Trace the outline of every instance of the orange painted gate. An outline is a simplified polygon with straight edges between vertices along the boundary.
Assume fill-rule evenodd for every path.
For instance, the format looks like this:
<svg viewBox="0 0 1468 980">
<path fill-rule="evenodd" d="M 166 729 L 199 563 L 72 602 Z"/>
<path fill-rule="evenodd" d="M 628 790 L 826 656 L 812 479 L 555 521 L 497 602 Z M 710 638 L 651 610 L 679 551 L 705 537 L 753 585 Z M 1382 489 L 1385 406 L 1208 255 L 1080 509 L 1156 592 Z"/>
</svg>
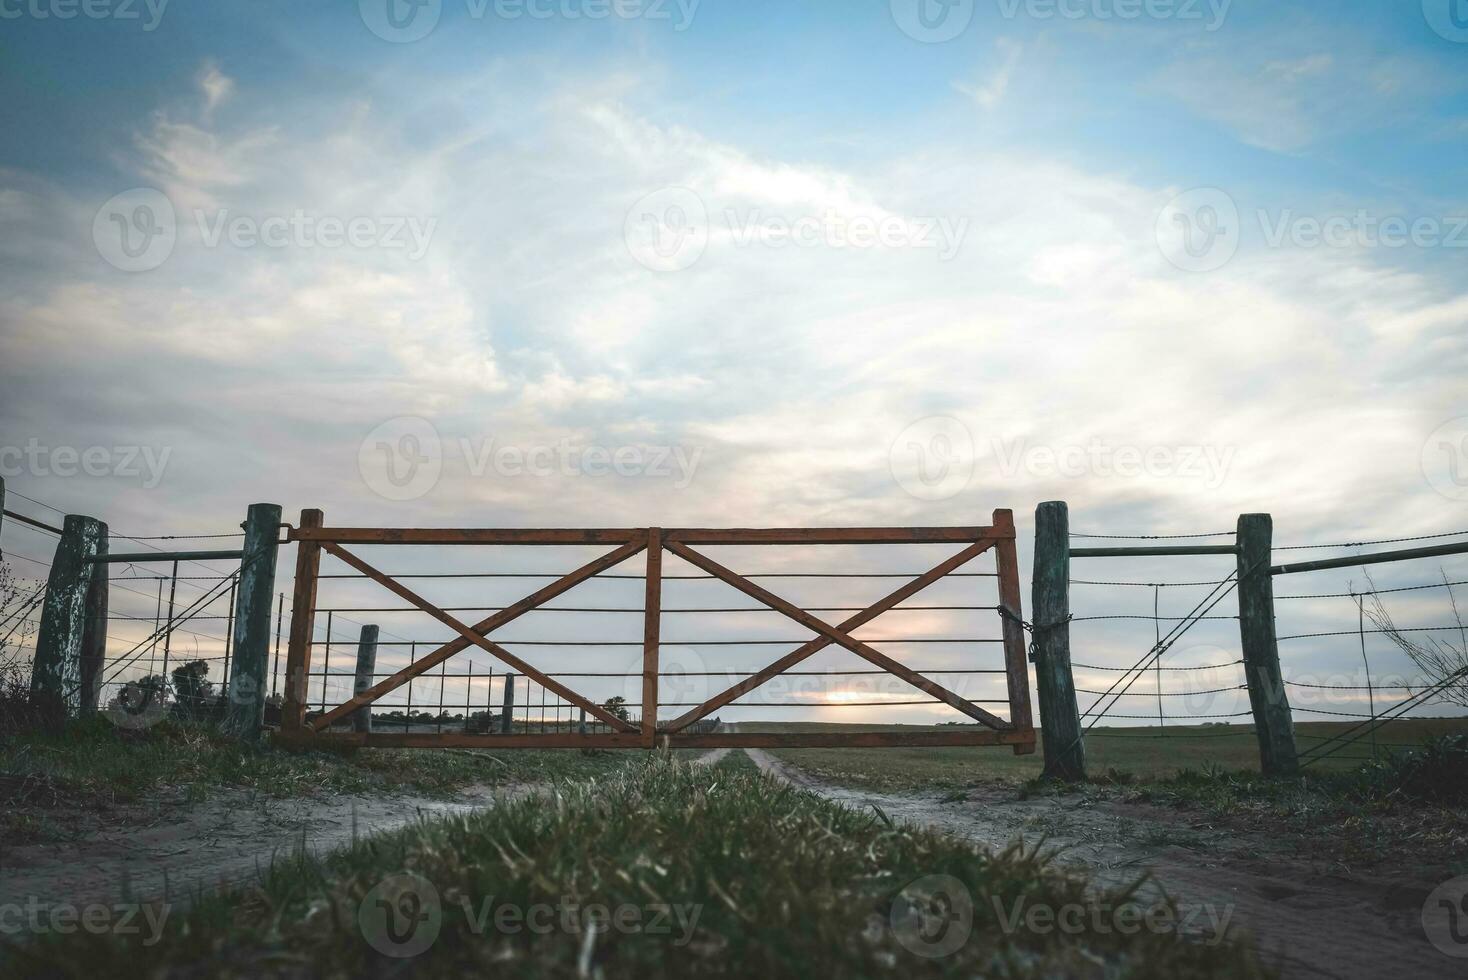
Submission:
<svg viewBox="0 0 1468 980">
<path fill-rule="evenodd" d="M 560 748 L 741 747 L 1011 745 L 1017 754 L 1033 752 L 1036 738 L 1030 706 L 1013 517 L 1009 510 L 995 510 L 990 526 L 904 528 L 776 529 L 449 529 L 325 527 L 320 510 L 306 510 L 287 538 L 298 546 L 280 738 L 296 743 L 426 747 L 501 746 Z M 816 634 L 745 679 L 668 720 L 658 720 L 664 554 L 672 554 Z M 640 721 L 627 720 L 522 659 L 493 637 L 498 630 L 547 602 L 641 554 L 645 563 Z M 698 722 L 830 646 L 840 647 L 963 714 L 969 724 L 882 731 L 696 731 Z M 1003 650 L 1002 663 L 989 673 L 1005 673 L 1007 688 L 1008 720 L 919 673 L 851 634 L 992 549 L 998 600 L 993 610 L 1002 634 L 993 641 Z M 470 648 L 480 649 L 599 722 L 595 732 L 489 733 L 356 732 L 336 729 L 354 713 Z M 307 684 L 312 665 L 318 586 L 323 555 L 336 559 L 455 632 L 458 636 L 340 703 L 307 717 Z M 900 545 L 952 545 L 958 550 L 937 565 L 840 622 L 832 624 L 728 568 L 698 550 L 710 546 Z M 605 546 L 611 550 L 478 622 L 466 623 L 352 552 L 354 546 L 421 548 L 435 546 Z"/>
</svg>

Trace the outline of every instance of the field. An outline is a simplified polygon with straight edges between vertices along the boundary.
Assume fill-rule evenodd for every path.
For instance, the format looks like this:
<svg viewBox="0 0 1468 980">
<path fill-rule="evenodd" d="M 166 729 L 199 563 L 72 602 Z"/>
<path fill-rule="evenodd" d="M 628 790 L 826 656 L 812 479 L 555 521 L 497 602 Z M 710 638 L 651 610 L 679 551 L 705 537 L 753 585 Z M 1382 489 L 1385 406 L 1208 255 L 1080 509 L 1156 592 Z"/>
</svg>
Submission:
<svg viewBox="0 0 1468 980">
<path fill-rule="evenodd" d="M 1007 749 L 956 747 L 918 748 L 809 748 L 776 750 L 771 753 L 822 779 L 837 783 L 883 790 L 959 789 L 984 782 L 1022 783 L 1039 777 L 1043 766 L 1043 733 L 1035 755 L 1017 756 Z M 1165 737 L 1159 737 L 1157 728 L 1128 729 L 1109 728 L 1091 733 L 1086 740 L 1087 770 L 1094 779 L 1114 772 L 1124 778 L 1153 779 L 1174 777 L 1183 771 L 1201 772 L 1212 769 L 1245 772 L 1258 770 L 1258 748 L 1251 728 L 1240 726 L 1195 726 L 1168 729 Z M 1468 732 L 1468 719 L 1412 719 L 1393 723 L 1379 732 L 1379 743 L 1384 753 L 1388 746 L 1413 749 L 1432 736 Z M 808 731 L 838 727 L 851 731 L 912 730 L 898 726 L 833 726 L 810 723 L 749 723 L 739 725 L 741 731 Z M 1370 755 L 1369 738 L 1318 764 L 1318 771 L 1339 771 L 1359 767 Z M 1345 723 L 1303 723 L 1296 726 L 1300 750 L 1352 727 Z"/>
</svg>

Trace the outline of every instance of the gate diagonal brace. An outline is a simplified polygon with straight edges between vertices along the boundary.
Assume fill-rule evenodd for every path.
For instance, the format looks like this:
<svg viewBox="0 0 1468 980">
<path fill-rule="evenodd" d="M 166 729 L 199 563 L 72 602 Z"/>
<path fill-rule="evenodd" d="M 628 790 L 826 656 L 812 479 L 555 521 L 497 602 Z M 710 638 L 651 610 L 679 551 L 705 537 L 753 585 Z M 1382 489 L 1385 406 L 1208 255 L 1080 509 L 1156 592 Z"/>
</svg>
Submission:
<svg viewBox="0 0 1468 980">
<path fill-rule="evenodd" d="M 643 543 L 628 544 L 608 554 L 471 628 L 335 543 L 322 541 L 320 547 L 459 633 L 462 638 L 449 643 L 314 720 L 311 725 L 318 733 L 359 707 L 369 704 L 472 644 L 478 646 L 575 706 L 614 728 L 629 732 L 637 730 L 632 724 L 619 718 L 536 669 L 484 635 L 604 569 L 620 562 L 646 547 Z"/>
<path fill-rule="evenodd" d="M 809 629 L 844 647 L 857 655 L 995 730 L 1011 729 L 1009 722 L 979 707 L 851 636 L 844 630 L 833 626 L 793 605 L 707 557 L 675 541 L 665 541 L 665 547 L 680 557 Z"/>
</svg>

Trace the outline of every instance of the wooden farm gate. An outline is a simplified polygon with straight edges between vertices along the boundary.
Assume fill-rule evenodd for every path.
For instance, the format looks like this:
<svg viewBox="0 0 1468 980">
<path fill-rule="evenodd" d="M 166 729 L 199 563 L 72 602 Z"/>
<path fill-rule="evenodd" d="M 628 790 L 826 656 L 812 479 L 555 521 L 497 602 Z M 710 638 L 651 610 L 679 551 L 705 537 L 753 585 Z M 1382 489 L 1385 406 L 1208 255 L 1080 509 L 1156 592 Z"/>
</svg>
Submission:
<svg viewBox="0 0 1468 980">
<path fill-rule="evenodd" d="M 1010 510 L 995 510 L 990 526 L 916 528 L 764 529 L 451 529 L 326 527 L 320 510 L 306 510 L 286 539 L 298 547 L 280 739 L 295 743 L 420 747 L 650 748 L 660 745 L 698 748 L 1010 745 L 1018 755 L 1033 752 L 1036 740 L 1030 704 L 1013 518 Z M 640 721 L 627 721 L 523 660 L 493 638 L 495 631 L 554 598 L 639 554 L 646 554 Z M 755 673 L 671 720 L 658 721 L 663 553 L 670 553 L 817 634 Z M 974 720 L 975 724 L 893 731 L 767 732 L 689 731 L 698 722 L 831 645 L 841 647 Z M 992 549 L 995 555 L 998 602 L 993 608 L 1002 632 L 1002 672 L 1006 678 L 1009 718 L 1005 720 L 852 636 L 853 632 Z M 601 723 L 607 731 L 496 734 L 334 731 L 354 713 L 473 646 L 480 649 Z M 309 717 L 306 711 L 322 553 L 340 561 L 454 631 L 459 636 L 335 706 Z M 962 547 L 942 562 L 837 624 L 829 623 L 696 550 L 706 546 L 888 545 L 893 544 L 949 544 Z M 356 546 L 606 546 L 613 549 L 476 623 L 465 623 L 352 552 Z"/>
</svg>

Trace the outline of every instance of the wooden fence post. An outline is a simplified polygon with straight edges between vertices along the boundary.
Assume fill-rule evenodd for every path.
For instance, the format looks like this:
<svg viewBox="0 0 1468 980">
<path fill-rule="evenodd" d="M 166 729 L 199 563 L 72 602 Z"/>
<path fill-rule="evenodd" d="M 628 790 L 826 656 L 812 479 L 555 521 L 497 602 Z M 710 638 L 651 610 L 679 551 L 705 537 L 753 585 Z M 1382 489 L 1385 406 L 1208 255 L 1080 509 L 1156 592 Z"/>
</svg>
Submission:
<svg viewBox="0 0 1468 980">
<path fill-rule="evenodd" d="M 106 524 L 90 517 L 67 514 L 49 574 L 31 677 L 31 696 L 45 726 L 54 732 L 59 730 L 72 710 L 80 708 L 82 700 L 82 654 L 86 625 L 87 596 L 98 565 L 88 560 L 95 557 L 107 534 Z"/>
<path fill-rule="evenodd" d="M 227 704 L 224 729 L 238 738 L 252 740 L 257 739 L 263 726 L 269 662 L 269 641 L 272 598 L 274 592 L 281 509 L 279 505 L 258 502 L 248 508 L 238 581 L 236 585 L 233 630 L 233 670 L 228 679 Z"/>
<path fill-rule="evenodd" d="M 354 695 L 359 694 L 373 686 L 379 629 L 376 624 L 364 624 L 361 629 L 357 653 L 354 684 Z M 370 733 L 372 729 L 371 718 L 372 705 L 364 705 L 352 713 L 351 718 L 353 731 L 361 733 Z"/>
<path fill-rule="evenodd" d="M 1068 593 L 1070 558 L 1067 503 L 1061 501 L 1042 502 L 1036 509 L 1035 540 L 1032 579 L 1032 603 L 1034 620 L 1034 656 L 1045 763 L 1045 776 L 1068 780 L 1085 779 L 1085 753 L 1071 664 L 1069 622 L 1070 610 Z"/>
<path fill-rule="evenodd" d="M 90 564 L 92 572 L 86 591 L 83 633 L 80 656 L 80 713 L 84 715 L 95 713 L 99 706 L 106 659 L 110 566 L 106 561 L 97 561 Z M 103 523 L 96 547 L 95 558 L 107 558 L 109 547 L 107 528 Z"/>
<path fill-rule="evenodd" d="M 1239 615 L 1241 643 L 1249 694 L 1260 750 L 1262 771 L 1269 775 L 1293 775 L 1298 772 L 1298 759 L 1290 706 L 1282 678 L 1276 638 L 1271 568 L 1272 538 L 1272 517 L 1267 514 L 1240 515 L 1237 526 Z"/>
<path fill-rule="evenodd" d="M 514 689 L 517 676 L 513 673 L 507 672 L 505 676 L 501 722 L 500 727 L 501 733 L 506 734 L 512 733 L 512 717 L 514 705 Z"/>
<path fill-rule="evenodd" d="M 288 645 L 285 685 L 281 727 L 284 733 L 299 734 L 304 726 L 308 694 L 308 677 L 311 658 L 321 545 L 307 541 L 298 541 L 292 612 Z M 321 527 L 325 520 L 320 509 L 306 509 L 301 512 L 300 529 Z"/>
</svg>

